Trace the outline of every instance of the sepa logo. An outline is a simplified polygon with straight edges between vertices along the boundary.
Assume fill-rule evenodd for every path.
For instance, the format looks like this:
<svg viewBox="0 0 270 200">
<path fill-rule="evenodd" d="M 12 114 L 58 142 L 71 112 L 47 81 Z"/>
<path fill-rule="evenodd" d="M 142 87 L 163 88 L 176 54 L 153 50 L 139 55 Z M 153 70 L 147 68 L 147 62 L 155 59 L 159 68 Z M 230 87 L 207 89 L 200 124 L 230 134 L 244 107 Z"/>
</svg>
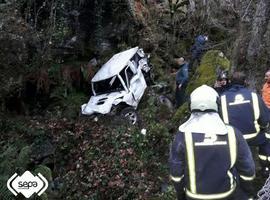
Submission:
<svg viewBox="0 0 270 200">
<path fill-rule="evenodd" d="M 7 185 L 8 189 L 16 196 L 20 193 L 21 193 L 27 198 L 31 197 L 34 193 L 36 193 L 40 196 L 46 190 L 48 186 L 48 182 L 42 174 L 38 173 L 37 177 L 36 175 L 35 177 L 31 172 L 27 171 L 21 176 L 17 176 L 19 175 L 16 173 L 8 180 Z"/>
</svg>

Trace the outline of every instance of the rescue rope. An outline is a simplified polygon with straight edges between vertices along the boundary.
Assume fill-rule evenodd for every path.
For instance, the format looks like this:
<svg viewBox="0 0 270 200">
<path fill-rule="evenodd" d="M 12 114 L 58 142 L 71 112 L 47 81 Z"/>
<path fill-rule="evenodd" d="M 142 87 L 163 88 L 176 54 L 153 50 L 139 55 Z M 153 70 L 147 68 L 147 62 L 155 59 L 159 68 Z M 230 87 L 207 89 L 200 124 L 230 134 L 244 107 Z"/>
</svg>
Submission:
<svg viewBox="0 0 270 200">
<path fill-rule="evenodd" d="M 264 185 L 261 189 L 262 190 L 259 190 L 257 194 L 258 200 L 270 200 L 270 176 L 269 176 L 266 181 Z"/>
</svg>

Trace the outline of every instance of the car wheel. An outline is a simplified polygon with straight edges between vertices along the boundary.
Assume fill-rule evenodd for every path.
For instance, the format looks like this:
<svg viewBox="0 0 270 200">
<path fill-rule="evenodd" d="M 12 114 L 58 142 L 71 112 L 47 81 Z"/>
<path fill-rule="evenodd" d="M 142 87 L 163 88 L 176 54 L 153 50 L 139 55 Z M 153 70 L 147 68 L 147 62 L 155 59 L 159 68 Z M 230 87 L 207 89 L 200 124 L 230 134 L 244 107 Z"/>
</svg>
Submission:
<svg viewBox="0 0 270 200">
<path fill-rule="evenodd" d="M 122 111 L 121 109 L 120 116 L 124 118 L 129 122 L 134 125 L 138 122 L 138 115 L 136 111 L 132 108 L 131 107 L 128 107 L 124 108 Z"/>
</svg>

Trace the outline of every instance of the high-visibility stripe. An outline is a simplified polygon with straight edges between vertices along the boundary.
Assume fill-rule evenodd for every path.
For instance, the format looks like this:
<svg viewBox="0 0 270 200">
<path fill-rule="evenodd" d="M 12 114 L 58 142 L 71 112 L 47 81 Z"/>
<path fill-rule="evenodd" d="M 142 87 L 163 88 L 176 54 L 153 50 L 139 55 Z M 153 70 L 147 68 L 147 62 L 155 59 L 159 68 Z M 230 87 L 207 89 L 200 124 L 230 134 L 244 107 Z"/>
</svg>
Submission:
<svg viewBox="0 0 270 200">
<path fill-rule="evenodd" d="M 264 161 L 268 161 L 266 160 L 270 161 L 270 156 L 260 155 L 259 154 L 259 159 Z"/>
<path fill-rule="evenodd" d="M 270 139 L 270 134 L 269 133 L 265 133 L 265 137 L 269 139 Z"/>
<path fill-rule="evenodd" d="M 245 134 L 243 135 L 244 139 L 250 139 L 256 137 L 258 135 L 258 131 L 257 133 Z"/>
<path fill-rule="evenodd" d="M 233 175 L 230 171 L 227 171 L 227 175 L 228 175 L 230 179 L 230 183 L 231 187 L 229 188 L 233 188 L 234 184 L 234 180 Z"/>
<path fill-rule="evenodd" d="M 253 106 L 254 110 L 254 116 L 255 120 L 258 120 L 260 115 L 260 113 L 258 99 L 257 95 L 254 93 L 250 94 L 252 95 Z"/>
<path fill-rule="evenodd" d="M 230 190 L 228 191 L 223 193 L 213 194 L 201 194 L 197 193 L 196 184 L 195 164 L 194 151 L 192 133 L 190 132 L 185 132 L 185 137 L 186 147 L 188 166 L 189 175 L 190 187 L 190 191 L 187 187 L 186 189 L 186 193 L 189 197 L 194 198 L 202 199 L 206 200 L 219 199 L 227 197 L 235 190 L 236 186 L 232 173 L 229 170 L 227 173 L 230 179 L 230 185 L 231 183 Z M 236 160 L 236 151 L 237 153 L 236 144 L 236 140 L 233 128 L 228 126 L 228 136 L 230 152 L 231 164 L 231 166 L 233 166 Z"/>
<path fill-rule="evenodd" d="M 196 182 L 195 165 L 194 153 L 193 144 L 192 133 L 190 132 L 185 132 L 186 149 L 187 153 L 188 166 L 189 174 L 190 189 L 192 193 L 196 193 Z"/>
<path fill-rule="evenodd" d="M 234 165 L 236 161 L 237 155 L 237 146 L 235 134 L 234 129 L 230 126 L 226 126 L 226 127 L 228 131 L 228 137 L 229 145 L 230 155 L 231 163 L 230 167 L 231 169 Z M 231 189 L 235 187 L 235 182 L 233 176 L 233 175 L 229 170 L 227 173 L 230 179 Z"/>
<path fill-rule="evenodd" d="M 260 117 L 260 112 L 258 100 L 258 96 L 254 93 L 253 92 L 251 93 L 252 97 L 253 104 L 254 116 L 254 124 L 256 131 L 257 134 L 260 130 L 260 127 L 258 123 L 259 115 Z"/>
<path fill-rule="evenodd" d="M 228 125 L 229 121 L 228 117 L 227 104 L 226 97 L 224 94 L 222 97 L 221 95 L 221 100 L 222 114 L 224 123 L 227 123 Z"/>
<path fill-rule="evenodd" d="M 250 103 L 250 100 L 244 100 L 240 102 L 232 102 L 228 104 L 230 105 L 238 105 L 243 104 Z"/>
<path fill-rule="evenodd" d="M 267 156 L 263 155 L 259 155 L 259 159 L 263 160 L 267 160 Z"/>
<path fill-rule="evenodd" d="M 232 188 L 228 191 L 223 193 L 213 194 L 195 194 L 191 192 L 188 190 L 186 190 L 186 193 L 189 197 L 197 199 L 211 200 L 214 199 L 221 199 L 227 197 L 231 194 L 232 194 L 236 187 L 235 183 Z"/>
<path fill-rule="evenodd" d="M 255 176 L 255 173 L 254 175 L 250 177 L 246 176 L 240 175 L 240 179 L 241 178 L 246 181 L 249 181 L 254 180 Z"/>
<path fill-rule="evenodd" d="M 180 177 L 175 177 L 171 175 L 170 178 L 175 182 L 179 182 L 183 179 L 184 175 L 183 175 Z"/>
<path fill-rule="evenodd" d="M 236 161 L 237 153 L 236 140 L 234 131 L 232 127 L 228 126 L 227 125 L 228 135 L 229 146 L 230 152 L 231 163 L 230 167 L 232 168 L 234 165 Z"/>
</svg>

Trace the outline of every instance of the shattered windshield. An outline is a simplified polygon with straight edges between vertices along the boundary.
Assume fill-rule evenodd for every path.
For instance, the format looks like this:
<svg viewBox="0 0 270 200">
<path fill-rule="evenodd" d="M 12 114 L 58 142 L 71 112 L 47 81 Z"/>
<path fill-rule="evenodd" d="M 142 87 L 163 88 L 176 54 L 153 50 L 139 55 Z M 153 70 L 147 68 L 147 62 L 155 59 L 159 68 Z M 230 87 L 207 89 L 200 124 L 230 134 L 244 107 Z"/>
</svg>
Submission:
<svg viewBox="0 0 270 200">
<path fill-rule="evenodd" d="M 124 88 L 120 80 L 117 76 L 113 76 L 113 77 L 103 80 L 96 82 L 92 82 L 94 91 L 95 91 L 96 95 L 98 95 L 108 93 L 120 91 L 124 90 Z"/>
</svg>

